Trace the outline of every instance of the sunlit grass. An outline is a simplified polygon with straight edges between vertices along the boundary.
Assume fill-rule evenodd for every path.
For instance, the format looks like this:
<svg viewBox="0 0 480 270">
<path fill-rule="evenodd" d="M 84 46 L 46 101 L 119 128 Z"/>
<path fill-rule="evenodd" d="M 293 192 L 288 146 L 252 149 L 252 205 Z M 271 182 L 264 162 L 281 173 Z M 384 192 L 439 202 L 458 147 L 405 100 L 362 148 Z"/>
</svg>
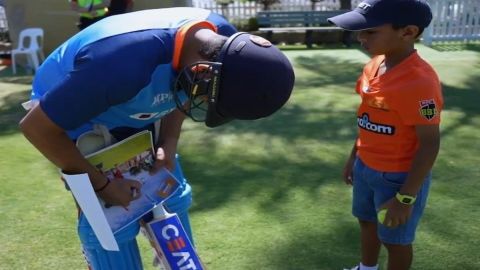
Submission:
<svg viewBox="0 0 480 270">
<path fill-rule="evenodd" d="M 340 181 L 341 169 L 355 137 L 355 112 L 359 99 L 353 90 L 356 78 L 369 57 L 357 49 L 292 50 L 285 52 L 295 65 L 296 87 L 291 99 L 283 109 L 270 118 L 251 122 L 238 121 L 216 129 L 209 129 L 188 120 L 185 124 L 179 148 L 185 175 L 193 187 L 194 202 L 190 215 L 195 239 L 201 258 L 209 269 L 233 270 L 282 269 L 288 270 L 339 269 L 359 263 L 358 225 L 350 213 L 351 190 Z M 434 179 L 425 216 L 418 230 L 413 269 L 421 270 L 466 269 L 479 269 L 480 265 L 477 255 L 480 238 L 479 220 L 480 136 L 479 82 L 480 52 L 473 50 L 440 51 L 420 46 L 420 53 L 433 64 L 442 79 L 446 104 L 442 125 L 442 147 L 434 171 Z M 16 125 L 23 113 L 18 103 L 28 98 L 30 87 L 27 80 L 0 74 L 0 179 L 2 186 L 0 193 L 0 269 L 85 269 L 75 229 L 76 211 L 70 194 L 64 190 L 56 171 L 18 132 Z M 150 264 L 152 256 L 147 241 L 139 236 L 140 245 L 146 269 L 154 269 Z M 382 253 L 382 266 L 386 255 Z"/>
</svg>

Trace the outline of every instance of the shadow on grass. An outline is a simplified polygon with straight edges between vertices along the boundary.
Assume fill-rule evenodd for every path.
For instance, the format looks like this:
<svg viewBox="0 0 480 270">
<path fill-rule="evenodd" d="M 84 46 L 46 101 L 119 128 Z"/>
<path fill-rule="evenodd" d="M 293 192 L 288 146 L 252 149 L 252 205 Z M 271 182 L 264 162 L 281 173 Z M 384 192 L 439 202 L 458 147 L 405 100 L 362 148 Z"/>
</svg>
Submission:
<svg viewBox="0 0 480 270">
<path fill-rule="evenodd" d="M 356 135 L 355 116 L 355 107 L 350 110 L 334 108 L 327 103 L 326 105 L 310 107 L 294 104 L 285 107 L 271 117 L 255 121 L 236 121 L 224 126 L 214 129 L 208 129 L 198 133 L 193 145 L 196 149 L 187 149 L 182 155 L 182 164 L 186 177 L 190 179 L 199 192 L 195 198 L 195 206 L 190 211 L 202 211 L 220 207 L 240 193 L 247 197 L 268 191 L 271 200 L 262 203 L 261 210 L 273 212 L 276 208 L 281 206 L 287 195 L 287 191 L 299 187 L 313 194 L 319 186 L 334 181 L 340 181 L 341 168 L 344 164 L 327 162 L 310 152 L 309 145 L 298 145 L 292 147 L 298 140 L 316 140 L 329 144 L 344 144 L 349 145 L 345 150 L 345 157 Z M 328 56 L 316 55 L 312 57 L 301 56 L 294 59 L 296 67 L 312 71 L 314 75 L 309 79 L 299 78 L 296 82 L 294 91 L 302 91 L 308 88 L 321 88 L 330 84 L 349 83 L 353 84 L 361 68 L 361 63 L 341 60 Z M 294 149 L 292 155 L 302 156 L 301 162 L 290 159 L 286 156 L 277 155 L 257 157 L 242 156 L 234 153 L 228 155 L 228 160 L 220 156 L 210 155 L 206 158 L 197 153 L 215 153 L 219 144 L 216 140 L 220 137 L 240 134 L 254 134 L 259 137 L 280 138 L 288 144 Z M 272 147 L 267 139 L 264 146 L 260 146 L 263 153 L 271 153 Z M 336 93 L 341 97 L 343 93 Z"/>
<path fill-rule="evenodd" d="M 294 59 L 297 66 L 315 73 L 315 77 L 301 78 L 296 78 L 295 87 L 295 91 L 301 90 L 303 88 L 317 88 L 319 89 L 328 85 L 335 84 L 339 85 L 344 84 L 350 84 L 354 85 L 363 68 L 363 64 L 352 60 L 339 60 L 338 58 L 321 55 L 316 55 L 313 57 L 300 56 Z"/>
<path fill-rule="evenodd" d="M 480 108 L 479 104 L 480 90 L 478 83 L 480 80 L 480 74 L 476 74 L 469 78 L 465 84 L 465 88 L 442 84 L 445 105 L 444 109 L 458 111 L 463 113 L 463 116 L 455 124 L 450 126 L 442 131 L 442 136 L 448 136 L 455 130 L 460 127 L 468 125 L 473 125 L 473 119 L 480 115 Z M 473 69 L 476 70 L 480 70 L 480 63 L 477 63 Z"/>
<path fill-rule="evenodd" d="M 14 91 L 10 91 L 10 89 L 6 89 L 0 90 L 0 104 L 4 104 L 0 106 L 0 136 L 4 135 L 8 135 L 19 132 L 18 123 L 25 114 L 25 110 L 21 107 L 21 103 L 24 102 L 30 98 L 30 86 L 28 90 Z M 27 73 L 23 68 L 19 68 L 17 74 L 13 76 L 11 67 L 0 69 L 0 83 L 27 85 L 31 85 L 33 77 Z"/>
<path fill-rule="evenodd" d="M 308 192 L 313 198 L 319 186 L 336 182 L 340 183 L 341 164 L 331 164 L 315 158 L 307 159 L 301 163 L 295 163 L 284 157 L 258 158 L 252 158 L 247 162 L 243 162 L 244 166 L 231 161 L 218 159 L 214 157 L 204 158 L 195 158 L 184 156 L 181 161 L 187 177 L 192 176 L 189 180 L 198 188 L 198 193 L 194 192 L 195 200 L 195 206 L 189 211 L 193 212 L 216 209 L 227 203 L 239 194 L 246 198 L 267 195 L 269 200 L 262 201 L 258 209 L 280 217 L 283 205 L 286 201 L 290 190 L 299 188 Z M 204 168 L 211 168 L 209 171 Z"/>
<path fill-rule="evenodd" d="M 358 256 L 359 252 L 357 244 L 359 240 L 359 230 L 356 223 L 341 223 L 339 222 L 334 231 L 326 230 L 321 227 L 312 228 L 305 231 L 297 230 L 291 233 L 295 236 L 287 245 L 272 247 L 264 251 L 264 256 L 269 258 L 269 269 L 287 270 L 294 269 L 311 269 L 322 270 L 341 269 L 352 266 L 358 262 Z"/>
<path fill-rule="evenodd" d="M 214 156 L 198 157 L 191 155 L 184 156 L 182 160 L 187 176 L 194 175 L 194 182 L 199 193 L 194 193 L 196 204 L 192 211 L 202 211 L 216 208 L 226 203 L 236 195 L 242 194 L 245 199 L 267 191 L 270 199 L 261 203 L 257 210 L 279 217 L 290 190 L 294 188 L 300 188 L 312 194 L 321 186 L 338 179 L 343 163 L 329 163 L 319 158 L 306 156 L 300 164 L 282 156 L 275 156 L 260 158 L 251 158 L 250 162 L 258 166 L 246 168 L 236 163 L 236 155 L 232 153 L 229 159 Z M 263 120 L 250 122 L 237 122 L 212 131 L 208 130 L 198 139 L 206 153 L 214 153 L 216 145 L 215 138 L 219 135 L 246 133 L 282 137 L 285 141 L 293 143 L 299 138 L 323 141 L 327 144 L 344 144 L 352 141 L 356 133 L 353 111 L 324 108 L 312 109 L 297 105 L 291 105 L 283 109 L 272 117 Z M 266 250 L 254 250 L 253 258 L 256 253 L 268 258 L 272 269 L 301 269 L 297 266 L 312 266 L 307 269 L 330 269 L 335 264 L 340 270 L 344 262 L 356 262 L 358 251 L 358 228 L 350 223 L 340 221 L 334 230 L 311 229 L 301 232 L 295 231 L 296 237 L 284 245 Z M 310 70 L 316 75 L 310 79 L 298 78 L 295 91 L 301 91 L 307 88 L 320 88 L 326 84 L 349 83 L 358 73 L 361 64 L 345 61 L 341 62 L 330 57 L 319 56 L 314 58 L 300 57 L 296 58 L 296 66 Z M 475 74 L 469 78 L 465 88 L 443 85 L 446 110 L 462 111 L 464 116 L 453 125 L 442 131 L 442 136 L 452 136 L 456 129 L 473 124 L 473 118 L 480 114 L 478 99 L 480 92 L 477 84 L 480 79 L 480 74 Z M 443 228 L 455 228 L 453 221 L 448 224 Z M 432 230 L 437 235 L 444 233 L 440 229 Z M 329 65 L 322 70 L 324 61 L 328 61 Z M 315 121 L 310 120 L 312 115 L 318 115 Z M 455 235 L 449 235 L 446 239 L 454 239 Z M 265 151 L 270 148 L 266 144 Z"/>
<path fill-rule="evenodd" d="M 11 66 L 10 66 L 0 70 L 0 82 L 6 83 L 23 84 L 31 85 L 33 78 L 32 74 L 28 72 L 24 69 L 22 68 L 18 68 L 17 70 L 17 74 L 14 75 L 12 71 Z"/>
<path fill-rule="evenodd" d="M 337 109 L 333 104 L 321 107 L 307 108 L 301 105 L 293 104 L 284 108 L 272 117 L 252 122 L 237 122 L 212 130 L 205 130 L 196 134 L 198 141 L 197 146 L 181 158 L 186 177 L 195 176 L 194 184 L 198 189 L 194 191 L 195 205 L 190 211 L 203 211 L 220 207 L 237 195 L 245 198 L 267 192 L 270 200 L 265 200 L 258 206 L 258 210 L 279 216 L 290 189 L 299 188 L 313 194 L 318 187 L 338 180 L 341 172 L 342 162 L 327 162 L 308 151 L 309 145 L 297 145 L 293 151 L 305 152 L 305 157 L 301 162 L 290 159 L 286 156 L 259 156 L 250 158 L 240 153 L 230 153 L 226 156 L 214 155 L 220 137 L 225 137 L 231 134 L 253 134 L 257 136 L 280 137 L 285 141 L 293 144 L 299 139 L 323 141 L 327 144 L 351 144 L 356 133 L 354 114 L 355 110 Z M 356 239 L 358 231 L 353 229 L 350 223 L 340 222 L 334 231 L 318 228 L 305 230 L 287 244 L 270 250 L 266 253 L 275 269 L 297 269 L 296 265 L 311 265 L 313 269 L 320 269 L 324 265 L 336 265 L 340 262 L 353 261 L 358 251 L 357 247 L 351 244 L 352 239 Z M 334 57 L 322 56 L 305 57 L 301 56 L 294 59 L 296 67 L 311 71 L 313 75 L 309 78 L 301 77 L 297 78 L 295 91 L 304 91 L 310 88 L 321 88 L 326 85 L 353 84 L 363 66 L 359 62 L 342 61 Z M 464 115 L 457 123 L 444 130 L 442 136 L 449 136 L 455 129 L 472 124 L 472 119 L 480 114 L 478 104 L 480 75 L 474 75 L 466 83 L 467 89 L 444 84 L 445 109 L 462 111 Z M 3 104 L 0 108 L 0 136 L 18 132 L 17 123 L 25 113 L 19 104 L 29 98 L 30 92 L 26 90 L 5 95 L 2 99 Z M 0 82 L 28 84 L 32 81 L 26 77 L 0 77 Z M 271 147 L 268 141 L 263 147 L 265 151 L 269 151 Z M 249 159 L 246 166 L 238 159 Z M 325 152 L 321 155 L 330 155 L 338 153 Z M 350 149 L 345 148 L 345 157 Z M 260 253 L 265 251 L 254 250 Z"/>
<path fill-rule="evenodd" d="M 0 104 L 4 104 L 0 108 L 0 136 L 13 134 L 19 132 L 18 125 L 19 122 L 27 112 L 22 108 L 21 103 L 24 102 L 30 98 L 30 90 L 26 90 L 18 92 L 13 92 L 0 98 Z"/>
</svg>

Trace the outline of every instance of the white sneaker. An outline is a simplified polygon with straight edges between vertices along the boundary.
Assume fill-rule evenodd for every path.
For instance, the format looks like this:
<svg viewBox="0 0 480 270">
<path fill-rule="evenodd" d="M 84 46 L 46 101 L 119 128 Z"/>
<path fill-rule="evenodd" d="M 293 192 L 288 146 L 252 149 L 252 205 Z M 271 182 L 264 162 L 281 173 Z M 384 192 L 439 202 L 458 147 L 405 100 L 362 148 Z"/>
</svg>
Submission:
<svg viewBox="0 0 480 270">
<path fill-rule="evenodd" d="M 345 268 L 342 270 L 359 270 L 360 268 L 360 266 L 358 265 L 351 268 L 346 269 L 348 268 Z"/>
</svg>

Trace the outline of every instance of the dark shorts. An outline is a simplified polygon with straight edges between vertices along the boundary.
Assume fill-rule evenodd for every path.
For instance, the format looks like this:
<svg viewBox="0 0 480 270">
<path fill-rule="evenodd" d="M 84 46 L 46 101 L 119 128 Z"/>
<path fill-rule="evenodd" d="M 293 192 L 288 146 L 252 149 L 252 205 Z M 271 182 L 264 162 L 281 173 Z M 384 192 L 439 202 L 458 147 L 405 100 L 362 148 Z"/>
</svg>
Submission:
<svg viewBox="0 0 480 270">
<path fill-rule="evenodd" d="M 358 158 L 354 162 L 353 179 L 353 197 L 352 212 L 354 216 L 363 221 L 376 222 L 378 235 L 382 243 L 405 245 L 410 244 L 414 241 L 416 229 L 422 215 L 427 200 L 431 178 L 431 173 L 427 176 L 417 196 L 412 213 L 406 224 L 394 228 L 390 228 L 377 222 L 377 212 L 382 204 L 394 197 L 405 181 L 408 174 L 407 172 L 383 172 L 375 170 L 367 166 Z"/>
</svg>

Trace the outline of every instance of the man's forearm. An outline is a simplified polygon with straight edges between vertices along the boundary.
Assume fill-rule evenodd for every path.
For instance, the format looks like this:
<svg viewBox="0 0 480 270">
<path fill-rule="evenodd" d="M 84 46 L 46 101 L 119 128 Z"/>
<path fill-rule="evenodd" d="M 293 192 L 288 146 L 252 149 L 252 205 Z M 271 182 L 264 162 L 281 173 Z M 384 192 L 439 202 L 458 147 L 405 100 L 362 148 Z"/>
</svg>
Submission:
<svg viewBox="0 0 480 270">
<path fill-rule="evenodd" d="M 160 146 L 165 143 L 174 143 L 176 144 L 178 140 L 180 135 L 181 129 L 185 116 L 182 112 L 177 109 L 163 118 L 161 122 L 159 141 Z"/>
<path fill-rule="evenodd" d="M 40 106 L 35 106 L 20 123 L 20 127 L 25 137 L 48 159 L 67 174 L 71 174 L 88 173 L 94 189 L 97 189 L 105 184 L 106 178 L 85 159 L 75 145 L 63 130 L 50 121 L 43 111 L 41 110 Z"/>
</svg>

